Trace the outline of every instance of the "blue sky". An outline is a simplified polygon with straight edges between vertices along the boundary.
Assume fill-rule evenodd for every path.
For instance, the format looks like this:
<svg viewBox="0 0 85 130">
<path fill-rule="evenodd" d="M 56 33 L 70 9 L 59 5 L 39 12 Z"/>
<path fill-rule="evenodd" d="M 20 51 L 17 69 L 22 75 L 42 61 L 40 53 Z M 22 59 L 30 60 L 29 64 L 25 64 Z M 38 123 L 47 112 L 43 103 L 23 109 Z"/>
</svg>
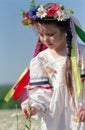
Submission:
<svg viewBox="0 0 85 130">
<path fill-rule="evenodd" d="M 21 10 L 22 8 L 27 10 L 29 8 L 29 4 L 31 0 L 0 0 L 0 85 L 3 84 L 8 84 L 16 82 L 20 75 L 29 63 L 31 59 L 33 56 L 33 52 L 37 41 L 37 37 L 36 33 L 33 28 L 24 27 L 21 23 L 21 18 L 22 20 L 21 14 Z M 85 14 L 84 16 L 85 8 L 85 0 L 52 0 L 52 2 L 56 2 L 62 4 L 64 4 L 66 8 L 72 8 L 74 12 L 74 16 L 76 16 L 80 22 L 83 27 L 84 31 L 85 29 Z M 36 2 L 36 4 L 43 4 L 49 2 L 51 2 L 51 0 L 35 0 Z"/>
</svg>

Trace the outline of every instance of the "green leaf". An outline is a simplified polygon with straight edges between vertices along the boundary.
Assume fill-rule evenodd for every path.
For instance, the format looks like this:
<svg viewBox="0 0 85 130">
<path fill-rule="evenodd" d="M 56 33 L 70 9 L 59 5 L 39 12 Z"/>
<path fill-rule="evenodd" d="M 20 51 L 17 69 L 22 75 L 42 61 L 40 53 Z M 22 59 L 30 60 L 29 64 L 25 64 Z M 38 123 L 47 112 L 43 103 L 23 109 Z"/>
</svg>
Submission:
<svg viewBox="0 0 85 130">
<path fill-rule="evenodd" d="M 35 0 L 32 0 L 30 4 L 32 6 L 30 7 L 35 7 Z"/>
<path fill-rule="evenodd" d="M 30 129 L 26 124 L 25 127 L 29 130 L 30 130 Z"/>
<path fill-rule="evenodd" d="M 21 10 L 21 13 L 23 17 L 25 16 L 25 12 L 22 8 Z"/>
<path fill-rule="evenodd" d="M 64 10 L 64 6 L 62 5 L 60 6 L 61 10 Z"/>
<path fill-rule="evenodd" d="M 69 13 L 72 14 L 74 13 L 72 9 L 69 9 Z"/>
</svg>

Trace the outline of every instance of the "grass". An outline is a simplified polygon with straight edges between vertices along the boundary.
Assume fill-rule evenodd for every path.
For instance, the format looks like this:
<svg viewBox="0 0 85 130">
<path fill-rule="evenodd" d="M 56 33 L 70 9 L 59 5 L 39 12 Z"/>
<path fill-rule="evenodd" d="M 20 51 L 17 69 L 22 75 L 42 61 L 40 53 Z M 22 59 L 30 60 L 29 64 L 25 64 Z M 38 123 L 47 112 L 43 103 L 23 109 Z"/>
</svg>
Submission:
<svg viewBox="0 0 85 130">
<path fill-rule="evenodd" d="M 12 114 L 11 118 L 12 117 L 14 117 L 16 121 L 16 130 L 40 130 L 41 128 L 41 120 L 35 117 L 32 117 L 32 116 L 28 119 L 23 118 L 23 116 L 20 116 L 22 115 L 18 113 L 17 109 L 16 108 L 16 113 Z"/>
<path fill-rule="evenodd" d="M 0 88 L 0 109 L 14 109 L 16 104 L 17 104 L 17 107 L 20 108 L 21 97 L 19 100 L 15 101 L 12 99 L 11 98 L 9 102 L 6 102 L 4 99 L 4 98 L 10 89 L 11 89 L 12 85 L 1 85 Z"/>
<path fill-rule="evenodd" d="M 15 117 L 13 121 L 15 120 L 16 126 L 16 130 L 39 130 L 41 126 L 40 120 L 36 118 L 32 117 L 31 117 L 27 120 L 26 121 L 20 113 L 21 116 L 19 117 L 18 109 L 19 110 L 21 110 L 17 108 L 20 108 L 21 99 L 20 99 L 16 101 L 15 102 L 12 98 L 8 103 L 4 101 L 4 98 L 10 89 L 11 89 L 12 85 L 3 85 L 1 86 L 0 87 L 0 109 L 14 109 L 15 111 L 15 113 L 14 114 L 13 113 L 11 117 L 13 117 L 13 114 L 14 116 Z M 12 122 L 12 119 L 11 120 Z"/>
</svg>

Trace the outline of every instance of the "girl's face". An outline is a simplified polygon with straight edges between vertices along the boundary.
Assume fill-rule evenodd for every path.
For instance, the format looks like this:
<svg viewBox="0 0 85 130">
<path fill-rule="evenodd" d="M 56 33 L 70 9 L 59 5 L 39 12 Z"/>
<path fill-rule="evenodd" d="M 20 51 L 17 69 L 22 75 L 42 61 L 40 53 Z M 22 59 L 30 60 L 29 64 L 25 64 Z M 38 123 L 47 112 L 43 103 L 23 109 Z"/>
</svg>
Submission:
<svg viewBox="0 0 85 130">
<path fill-rule="evenodd" d="M 58 27 L 53 24 L 44 24 L 36 23 L 36 27 L 37 27 L 39 33 L 40 41 L 48 47 L 48 48 L 57 50 L 63 48 L 64 47 L 66 43 L 65 36 L 65 31 L 61 31 Z"/>
</svg>

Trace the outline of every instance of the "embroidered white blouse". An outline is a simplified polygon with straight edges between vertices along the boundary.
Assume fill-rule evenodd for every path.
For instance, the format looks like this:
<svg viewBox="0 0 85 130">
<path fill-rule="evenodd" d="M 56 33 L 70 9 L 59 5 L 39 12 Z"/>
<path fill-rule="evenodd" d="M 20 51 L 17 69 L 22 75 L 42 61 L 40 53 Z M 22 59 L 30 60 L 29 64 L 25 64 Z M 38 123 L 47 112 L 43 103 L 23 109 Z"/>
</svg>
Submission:
<svg viewBox="0 0 85 130">
<path fill-rule="evenodd" d="M 30 99 L 32 105 L 36 106 L 37 109 L 40 109 L 37 115 L 41 120 L 41 130 L 85 130 L 85 123 L 76 123 L 74 120 L 76 112 L 73 107 L 71 99 L 69 101 L 68 93 L 66 88 L 65 77 L 65 67 L 66 57 L 63 56 L 57 59 L 55 59 L 49 51 L 49 49 L 46 49 L 38 54 L 36 57 L 31 60 L 30 67 L 30 82 L 31 90 L 29 90 Z M 79 45 L 80 50 L 85 59 L 84 45 Z M 22 110 L 28 104 L 28 100 L 30 100 L 28 99 L 22 103 Z M 82 96 L 78 99 L 77 97 L 76 100 L 77 105 L 79 105 L 80 101 L 82 104 Z M 74 78 L 73 77 L 73 82 L 75 94 L 76 96 L 76 90 Z"/>
</svg>

